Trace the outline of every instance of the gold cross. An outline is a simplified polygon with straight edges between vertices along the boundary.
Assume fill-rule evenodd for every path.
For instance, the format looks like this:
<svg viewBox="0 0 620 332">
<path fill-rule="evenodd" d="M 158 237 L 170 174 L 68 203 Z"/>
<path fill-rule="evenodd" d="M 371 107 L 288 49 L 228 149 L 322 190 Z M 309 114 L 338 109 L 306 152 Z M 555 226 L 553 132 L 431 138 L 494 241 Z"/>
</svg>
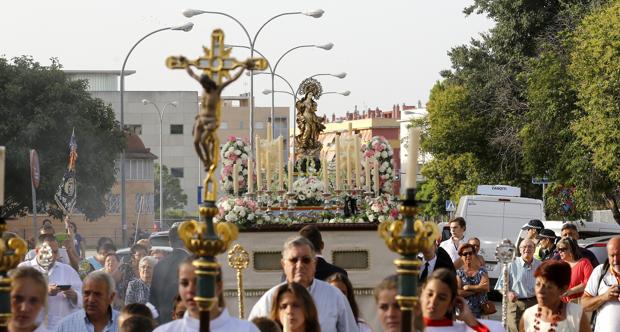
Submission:
<svg viewBox="0 0 620 332">
<path fill-rule="evenodd" d="M 211 49 L 203 46 L 204 55 L 195 60 L 188 60 L 184 58 L 171 56 L 166 59 L 166 66 L 171 69 L 184 69 L 190 66 L 200 69 L 214 81 L 218 85 L 223 83 L 224 78 L 231 79 L 230 71 L 245 65 L 245 62 L 241 62 L 229 56 L 232 48 L 225 48 L 224 39 L 224 33 L 221 29 L 217 29 L 212 32 L 211 45 Z M 255 70 L 263 70 L 267 68 L 267 61 L 262 58 L 254 58 Z"/>
</svg>

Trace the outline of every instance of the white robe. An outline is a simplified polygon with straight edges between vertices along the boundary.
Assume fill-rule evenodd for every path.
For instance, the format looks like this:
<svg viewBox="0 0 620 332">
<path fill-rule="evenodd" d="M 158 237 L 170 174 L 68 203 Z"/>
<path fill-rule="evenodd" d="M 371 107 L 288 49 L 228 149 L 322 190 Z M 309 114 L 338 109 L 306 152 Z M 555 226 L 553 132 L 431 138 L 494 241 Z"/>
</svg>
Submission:
<svg viewBox="0 0 620 332">
<path fill-rule="evenodd" d="M 260 332 L 255 325 L 248 321 L 238 319 L 230 316 L 227 309 L 225 307 L 218 317 L 210 321 L 210 332 L 229 332 L 233 331 L 238 332 Z M 186 311 L 182 319 L 174 320 L 158 327 L 153 332 L 192 332 L 199 331 L 200 321 L 190 316 L 189 311 Z"/>
</svg>

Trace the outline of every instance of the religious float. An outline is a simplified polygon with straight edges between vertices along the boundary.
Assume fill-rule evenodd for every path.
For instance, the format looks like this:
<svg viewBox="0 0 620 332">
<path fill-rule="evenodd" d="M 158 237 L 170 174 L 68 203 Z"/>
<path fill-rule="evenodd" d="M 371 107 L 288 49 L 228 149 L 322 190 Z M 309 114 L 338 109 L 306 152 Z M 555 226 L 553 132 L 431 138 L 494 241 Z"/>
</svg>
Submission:
<svg viewBox="0 0 620 332">
<path fill-rule="evenodd" d="M 220 96 L 223 89 L 239 77 L 244 70 L 265 70 L 267 62 L 259 57 L 240 62 L 229 56 L 231 50 L 224 47 L 224 33 L 214 29 L 210 48 L 204 47 L 205 54 L 194 61 L 181 57 L 169 57 L 165 63 L 172 69 L 183 69 L 203 87 L 201 108 L 194 127 L 194 145 L 207 173 L 204 183 L 203 203 L 199 210 L 201 221 L 186 221 L 179 227 L 179 233 L 187 248 L 199 258 L 194 261 L 199 279 L 196 299 L 201 312 L 201 330 L 208 328 L 209 310 L 216 304 L 215 275 L 220 266 L 224 275 L 224 293 L 230 313 L 243 318 L 266 290 L 281 282 L 283 276 L 280 262 L 282 246 L 286 239 L 295 235 L 303 225 L 316 224 L 321 230 L 325 248 L 322 253 L 326 260 L 347 270 L 354 287 L 361 315 L 372 325 L 376 326 L 376 312 L 372 291 L 375 285 L 388 275 L 398 273 L 401 286 L 397 299 L 403 310 L 404 322 L 411 322 L 411 310 L 416 300 L 419 261 L 416 257 L 422 248 L 430 246 L 438 234 L 434 224 L 413 220 L 417 210 L 415 199 L 415 177 L 409 177 L 407 192 L 402 201 L 397 201 L 391 189 L 394 180 L 393 151 L 386 139 L 377 136 L 364 143 L 350 128 L 347 132 L 338 133 L 332 146 L 323 146 L 318 138 L 324 128 L 323 119 L 317 116 L 317 101 L 323 92 L 320 83 L 312 78 L 304 80 L 297 91 L 296 122 L 299 134 L 294 137 L 293 157 L 283 161 L 285 149 L 282 137 L 273 138 L 271 125 L 265 138 L 255 137 L 253 144 L 233 136 L 221 145 L 216 132 L 220 123 Z M 410 156 L 416 158 L 419 145 L 419 129 L 411 128 Z M 215 173 L 221 157 L 222 165 L 219 182 Z M 192 67 L 202 71 L 201 76 L 194 73 Z M 413 168 L 409 174 L 417 174 Z M 221 191 L 227 193 L 218 198 Z"/>
</svg>

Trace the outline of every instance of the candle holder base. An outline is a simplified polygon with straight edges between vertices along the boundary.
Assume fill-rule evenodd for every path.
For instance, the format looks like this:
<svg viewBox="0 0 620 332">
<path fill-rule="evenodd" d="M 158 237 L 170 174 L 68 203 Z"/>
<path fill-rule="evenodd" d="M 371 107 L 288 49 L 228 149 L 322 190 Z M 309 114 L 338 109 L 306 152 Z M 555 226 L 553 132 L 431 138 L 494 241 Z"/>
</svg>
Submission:
<svg viewBox="0 0 620 332">
<path fill-rule="evenodd" d="M 325 192 L 321 195 L 323 196 L 324 204 L 324 210 L 326 210 L 326 211 L 331 209 L 330 201 L 331 195 L 332 197 L 331 193 L 327 192 Z"/>
<path fill-rule="evenodd" d="M 296 195 L 294 192 L 287 192 L 286 195 L 287 199 L 288 217 L 292 220 L 294 216 L 294 212 L 296 200 L 294 199 Z"/>
<path fill-rule="evenodd" d="M 277 191 L 277 195 L 279 198 L 279 211 L 283 212 L 285 208 L 286 198 L 286 191 L 282 189 L 281 189 Z"/>
</svg>

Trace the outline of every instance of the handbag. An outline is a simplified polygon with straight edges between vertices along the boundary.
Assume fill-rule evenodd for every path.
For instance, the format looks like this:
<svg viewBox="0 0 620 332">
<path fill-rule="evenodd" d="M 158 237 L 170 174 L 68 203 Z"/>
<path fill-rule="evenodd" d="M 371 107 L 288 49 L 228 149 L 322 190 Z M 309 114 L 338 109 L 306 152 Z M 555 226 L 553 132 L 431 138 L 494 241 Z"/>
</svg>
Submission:
<svg viewBox="0 0 620 332">
<path fill-rule="evenodd" d="M 497 311 L 496 307 L 494 303 L 490 301 L 485 301 L 487 302 L 482 303 L 481 308 L 482 314 L 485 315 L 490 315 L 496 313 Z"/>
</svg>

